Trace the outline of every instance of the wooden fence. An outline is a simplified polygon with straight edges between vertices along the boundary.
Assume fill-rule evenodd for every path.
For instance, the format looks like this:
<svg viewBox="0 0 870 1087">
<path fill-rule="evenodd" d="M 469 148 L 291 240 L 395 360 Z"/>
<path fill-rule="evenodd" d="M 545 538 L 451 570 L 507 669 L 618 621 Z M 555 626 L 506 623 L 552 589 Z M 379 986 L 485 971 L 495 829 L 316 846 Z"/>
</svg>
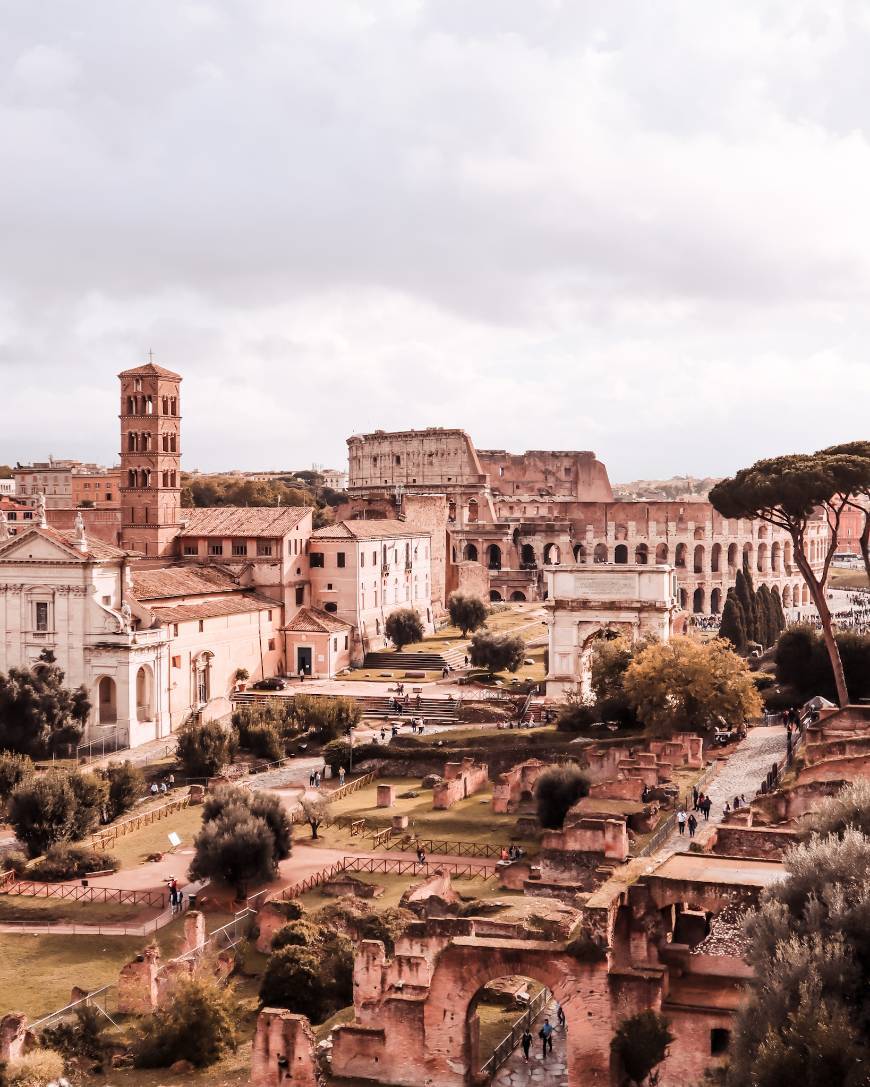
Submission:
<svg viewBox="0 0 870 1087">
<path fill-rule="evenodd" d="M 329 791 L 324 794 L 330 801 L 339 800 L 373 783 L 378 776 L 378 771 L 374 770 L 362 775 L 352 780 L 348 781 L 343 785 L 334 790 Z"/>
<path fill-rule="evenodd" d="M 129 817 L 95 834 L 88 844 L 95 850 L 109 850 L 114 843 L 122 836 L 157 822 L 180 810 L 189 805 L 189 795 L 185 795 L 160 806 Z"/>
<path fill-rule="evenodd" d="M 478 842 L 462 840 L 440 840 L 415 837 L 400 836 L 381 843 L 381 847 L 389 851 L 400 849 L 404 850 L 422 848 L 428 853 L 432 854 L 489 858 L 494 857 L 498 859 L 501 855 L 502 847 Z"/>
<path fill-rule="evenodd" d="M 162 892 L 150 890 L 132 890 L 101 887 L 86 887 L 79 884 L 63 883 L 44 883 L 26 880 L 20 881 L 16 880 L 0 889 L 0 893 L 10 896 L 21 896 L 92 902 L 111 902 L 131 904 L 163 909 L 167 903 L 167 896 Z"/>
<path fill-rule="evenodd" d="M 342 872 L 380 874 L 411 874 L 428 877 L 439 871 L 444 871 L 457 878 L 488 880 L 494 876 L 497 870 L 495 865 L 465 865 L 455 862 L 426 862 L 422 864 L 415 860 L 381 858 L 347 857 L 314 873 L 310 876 L 283 890 L 278 898 L 284 901 L 294 899 L 331 879 Z M 254 905 L 254 899 L 260 899 L 259 895 L 249 899 L 249 905 Z M 263 904 L 261 899 L 256 905 Z"/>
</svg>

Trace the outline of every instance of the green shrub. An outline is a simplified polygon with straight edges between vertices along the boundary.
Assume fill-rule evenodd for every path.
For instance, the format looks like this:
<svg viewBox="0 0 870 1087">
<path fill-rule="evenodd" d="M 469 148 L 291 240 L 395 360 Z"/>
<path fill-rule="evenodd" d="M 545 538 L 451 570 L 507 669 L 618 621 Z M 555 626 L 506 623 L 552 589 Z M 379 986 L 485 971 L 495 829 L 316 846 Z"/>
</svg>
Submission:
<svg viewBox="0 0 870 1087">
<path fill-rule="evenodd" d="M 105 1034 L 109 1022 L 100 1009 L 91 1005 L 85 1005 L 75 1009 L 73 1020 L 62 1020 L 54 1025 L 43 1030 L 41 1038 L 42 1044 L 69 1057 L 82 1056 L 98 1061 L 102 1058 L 106 1042 Z"/>
<path fill-rule="evenodd" d="M 134 1064 L 139 1068 L 166 1067 L 179 1060 L 186 1060 L 199 1068 L 214 1064 L 227 1050 L 236 1048 L 235 1022 L 240 1018 L 239 1009 L 231 989 L 221 987 L 210 977 L 199 975 L 175 981 L 172 998 L 160 1006 L 142 1025 L 133 1047 Z"/>
<path fill-rule="evenodd" d="M 304 918 L 288 922 L 277 931 L 272 941 L 272 950 L 276 951 L 288 946 L 312 947 L 317 944 L 321 936 L 321 930 L 317 925 Z"/>
<path fill-rule="evenodd" d="M 62 1055 L 50 1049 L 35 1049 L 17 1059 L 9 1061 L 3 1070 L 3 1087 L 45 1087 L 50 1082 L 58 1080 L 64 1074 L 64 1063 Z"/>
<path fill-rule="evenodd" d="M 49 848 L 44 858 L 29 870 L 29 876 L 35 880 L 46 882 L 60 882 L 83 877 L 95 872 L 108 871 L 116 871 L 120 866 L 120 862 L 113 856 L 107 853 L 65 843 L 58 843 Z"/>
<path fill-rule="evenodd" d="M 0 801 L 5 800 L 20 783 L 34 775 L 34 762 L 27 756 L 8 751 L 1 751 L 0 756 Z"/>
<path fill-rule="evenodd" d="M 291 1011 L 307 1015 L 313 1023 L 319 1023 L 352 1002 L 353 948 L 348 938 L 329 932 L 315 947 L 286 946 L 272 954 L 267 963 L 260 990 L 260 1002 L 266 1006 L 286 1007 Z"/>
<path fill-rule="evenodd" d="M 350 744 L 348 740 L 340 738 L 332 740 L 325 745 L 321 752 L 327 765 L 331 767 L 333 773 L 337 773 L 340 767 L 344 766 L 347 771 L 350 757 Z M 360 749 L 355 747 L 354 751 L 356 755 Z"/>
<path fill-rule="evenodd" d="M 467 635 L 469 631 L 475 631 L 485 624 L 490 611 L 482 600 L 476 596 L 463 594 L 457 591 L 450 594 L 447 601 L 447 605 L 452 625 L 460 629 L 463 637 Z"/>
<path fill-rule="evenodd" d="M 637 1084 L 642 1083 L 654 1068 L 664 1060 L 669 1046 L 674 1040 L 674 1035 L 670 1032 L 668 1020 L 653 1010 L 646 1010 L 622 1021 L 611 1042 L 611 1050 L 615 1058 L 620 1062 L 628 1077 Z"/>
<path fill-rule="evenodd" d="M 20 850 L 11 850 L 3 855 L 1 861 L 3 871 L 13 871 L 18 878 L 21 878 L 26 869 L 28 863 L 28 859 L 25 853 Z"/>
<path fill-rule="evenodd" d="M 107 806 L 109 818 L 114 819 L 131 810 L 137 801 L 145 795 L 145 783 L 143 773 L 128 760 L 122 763 L 110 763 L 106 772 L 108 783 L 108 795 Z"/>
<path fill-rule="evenodd" d="M 58 770 L 50 770 L 44 775 L 25 780 L 13 790 L 7 805 L 8 820 L 31 857 L 41 854 L 54 843 L 72 838 L 77 804 L 76 796 L 71 786 L 68 774 Z"/>
<path fill-rule="evenodd" d="M 176 754 L 188 777 L 205 778 L 216 776 L 232 759 L 237 749 L 238 743 L 235 734 L 227 731 L 216 721 L 200 723 L 189 720 L 182 724 L 177 733 Z"/>
<path fill-rule="evenodd" d="M 589 780 L 578 767 L 572 764 L 549 767 L 540 774 L 535 783 L 535 796 L 538 819 L 543 827 L 549 829 L 561 829 L 567 812 L 577 801 L 589 793 Z"/>
</svg>

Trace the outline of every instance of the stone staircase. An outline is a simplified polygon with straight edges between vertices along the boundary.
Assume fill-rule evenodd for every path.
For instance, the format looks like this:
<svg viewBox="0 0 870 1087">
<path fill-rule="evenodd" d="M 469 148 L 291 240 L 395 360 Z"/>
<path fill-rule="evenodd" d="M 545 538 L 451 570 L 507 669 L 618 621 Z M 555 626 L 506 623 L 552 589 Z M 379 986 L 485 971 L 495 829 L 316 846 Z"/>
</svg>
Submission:
<svg viewBox="0 0 870 1087">
<path fill-rule="evenodd" d="M 442 671 L 446 665 L 455 670 L 462 668 L 464 664 L 465 650 L 457 648 L 438 652 L 416 651 L 409 652 L 379 651 L 366 654 L 364 665 L 366 669 L 382 669 L 394 672 L 403 670 L 418 671 Z"/>
</svg>

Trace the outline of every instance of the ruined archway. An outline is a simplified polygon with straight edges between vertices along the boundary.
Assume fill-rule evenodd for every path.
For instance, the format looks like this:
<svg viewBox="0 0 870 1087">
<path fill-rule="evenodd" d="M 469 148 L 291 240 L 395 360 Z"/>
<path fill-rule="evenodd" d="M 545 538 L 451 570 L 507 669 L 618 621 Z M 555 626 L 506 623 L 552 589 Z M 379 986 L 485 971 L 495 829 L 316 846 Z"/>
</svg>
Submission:
<svg viewBox="0 0 870 1087">
<path fill-rule="evenodd" d="M 635 551 L 635 564 L 642 565 L 648 565 L 649 551 L 647 544 L 643 542 L 637 544 Z"/>
<path fill-rule="evenodd" d="M 705 590 L 701 587 L 699 587 L 694 590 L 693 597 L 693 605 L 692 609 L 694 613 L 703 613 L 705 608 Z"/>
<path fill-rule="evenodd" d="M 554 543 L 550 543 L 545 547 L 544 554 L 544 561 L 546 565 L 560 565 L 560 548 Z"/>
<path fill-rule="evenodd" d="M 580 563 L 585 564 L 587 561 L 587 553 L 585 545 L 582 543 L 574 544 L 573 551 L 574 559 L 575 563 Z"/>
<path fill-rule="evenodd" d="M 722 591 L 718 587 L 711 590 L 710 610 L 712 614 L 719 614 L 721 611 L 721 605 Z"/>
<path fill-rule="evenodd" d="M 618 564 L 628 564 L 628 547 L 624 544 L 618 544 L 614 550 L 614 562 Z"/>
<path fill-rule="evenodd" d="M 503 600 L 502 594 L 497 590 L 490 590 L 489 597 L 490 602 L 502 602 Z"/>
<path fill-rule="evenodd" d="M 656 564 L 661 564 L 659 565 L 667 564 L 669 560 L 669 549 L 667 544 L 664 543 L 657 545 L 655 554 Z"/>
<path fill-rule="evenodd" d="M 601 564 L 606 564 L 608 561 L 608 553 L 607 544 L 600 543 L 595 545 L 593 557 L 594 563 Z"/>
<path fill-rule="evenodd" d="M 675 566 L 679 568 L 686 568 L 687 545 L 684 543 L 678 543 L 675 552 Z"/>
<path fill-rule="evenodd" d="M 713 545 L 711 552 L 711 572 L 717 573 L 720 571 L 721 561 L 722 545 L 718 542 Z"/>
<path fill-rule="evenodd" d="M 490 570 L 501 570 L 502 558 L 501 548 L 496 544 L 491 544 L 487 549 L 487 565 Z"/>
<path fill-rule="evenodd" d="M 705 553 L 705 549 L 703 545 L 699 544 L 694 547 L 693 562 L 693 568 L 695 573 L 704 573 Z"/>
<path fill-rule="evenodd" d="M 470 542 L 465 545 L 463 553 L 463 559 L 466 561 L 478 561 L 478 550 L 475 544 Z"/>
<path fill-rule="evenodd" d="M 528 567 L 532 567 L 536 566 L 536 556 L 533 544 L 526 543 L 522 546 L 521 553 L 521 561 L 524 566 Z"/>
<path fill-rule="evenodd" d="M 526 602 L 527 598 L 525 593 L 519 590 L 516 590 L 511 593 L 510 598 L 511 602 Z"/>
<path fill-rule="evenodd" d="M 728 545 L 727 558 L 727 563 L 729 571 L 733 571 L 736 570 L 738 558 L 738 546 L 735 542 Z"/>
</svg>

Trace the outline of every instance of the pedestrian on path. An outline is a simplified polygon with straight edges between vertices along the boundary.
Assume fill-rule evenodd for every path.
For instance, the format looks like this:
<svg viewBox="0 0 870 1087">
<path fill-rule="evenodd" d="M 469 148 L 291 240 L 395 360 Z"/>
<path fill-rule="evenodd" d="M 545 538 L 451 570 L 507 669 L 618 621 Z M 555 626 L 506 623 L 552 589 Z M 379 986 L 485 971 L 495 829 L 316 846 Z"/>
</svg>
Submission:
<svg viewBox="0 0 870 1087">
<path fill-rule="evenodd" d="M 539 1032 L 539 1036 L 542 1041 L 542 1059 L 546 1059 L 548 1052 L 552 1053 L 552 1040 L 553 1028 L 550 1023 L 549 1018 L 545 1018 L 544 1024 Z"/>
<path fill-rule="evenodd" d="M 688 818 L 687 822 L 689 833 L 690 838 L 694 838 L 698 823 L 698 822 L 694 814 L 690 814 Z"/>
<path fill-rule="evenodd" d="M 684 809 L 680 808 L 677 814 L 677 820 L 679 835 L 684 835 L 687 817 Z"/>
<path fill-rule="evenodd" d="M 693 809 L 698 810 L 699 799 L 700 795 L 699 790 L 697 786 L 693 786 L 692 792 L 693 796 Z"/>
<path fill-rule="evenodd" d="M 345 784 L 345 769 L 342 765 L 339 769 L 339 785 L 342 786 Z"/>
<path fill-rule="evenodd" d="M 532 1037 L 527 1024 L 521 1038 L 521 1044 L 524 1056 L 524 1060 L 528 1063 L 529 1059 L 530 1050 L 532 1042 Z"/>
<path fill-rule="evenodd" d="M 563 1008 L 560 1003 L 557 1006 L 557 1019 L 560 1029 L 565 1030 L 566 1019 Z"/>
<path fill-rule="evenodd" d="M 702 806 L 702 811 L 705 821 L 709 820 L 710 811 L 712 806 L 712 802 L 709 796 L 705 796 Z"/>
</svg>

